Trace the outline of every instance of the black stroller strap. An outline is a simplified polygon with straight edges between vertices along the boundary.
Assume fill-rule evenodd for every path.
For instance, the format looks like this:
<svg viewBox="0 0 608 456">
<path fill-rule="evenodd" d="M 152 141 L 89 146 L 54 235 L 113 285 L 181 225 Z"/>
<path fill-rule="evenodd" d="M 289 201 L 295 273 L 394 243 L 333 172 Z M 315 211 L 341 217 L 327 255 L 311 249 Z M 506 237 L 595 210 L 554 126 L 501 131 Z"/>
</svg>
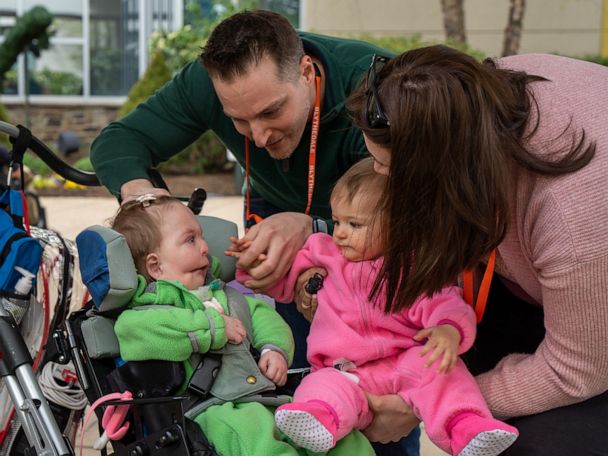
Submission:
<svg viewBox="0 0 608 456">
<path fill-rule="evenodd" d="M 18 125 L 17 127 L 19 130 L 19 135 L 15 138 L 10 138 L 11 143 L 13 144 L 12 153 L 12 163 L 17 163 L 22 166 L 23 162 L 23 158 L 25 153 L 27 149 L 30 145 L 32 140 L 32 134 L 30 130 L 22 125 Z"/>
<path fill-rule="evenodd" d="M 224 289 L 228 299 L 228 304 L 231 315 L 239 319 L 245 327 L 249 344 L 252 345 L 253 341 L 253 333 L 251 317 L 249 307 L 245 298 L 240 292 L 229 286 L 225 286 Z"/>
</svg>

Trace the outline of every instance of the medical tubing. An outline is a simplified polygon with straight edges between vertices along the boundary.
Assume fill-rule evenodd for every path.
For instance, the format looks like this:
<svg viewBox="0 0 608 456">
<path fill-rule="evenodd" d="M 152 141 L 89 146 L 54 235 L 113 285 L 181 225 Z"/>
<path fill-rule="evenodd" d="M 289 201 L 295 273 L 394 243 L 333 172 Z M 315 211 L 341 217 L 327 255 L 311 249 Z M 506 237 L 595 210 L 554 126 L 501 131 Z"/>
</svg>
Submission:
<svg viewBox="0 0 608 456">
<path fill-rule="evenodd" d="M 77 383 L 67 382 L 62 378 L 62 371 L 69 369 L 74 366 L 69 363 L 65 366 L 50 361 L 45 364 L 39 377 L 38 381 L 41 389 L 45 397 L 52 402 L 59 405 L 72 410 L 82 410 L 88 403 L 87 397 Z"/>
<path fill-rule="evenodd" d="M 66 179 L 80 185 L 91 186 L 99 186 L 101 185 L 97 177 L 94 173 L 87 172 L 76 169 L 63 161 L 42 142 L 33 135 L 30 142 L 27 147 L 48 165 L 54 171 Z M 0 121 L 0 132 L 6 133 L 12 138 L 17 139 L 20 134 L 19 129 L 13 125 L 6 122 Z"/>
</svg>

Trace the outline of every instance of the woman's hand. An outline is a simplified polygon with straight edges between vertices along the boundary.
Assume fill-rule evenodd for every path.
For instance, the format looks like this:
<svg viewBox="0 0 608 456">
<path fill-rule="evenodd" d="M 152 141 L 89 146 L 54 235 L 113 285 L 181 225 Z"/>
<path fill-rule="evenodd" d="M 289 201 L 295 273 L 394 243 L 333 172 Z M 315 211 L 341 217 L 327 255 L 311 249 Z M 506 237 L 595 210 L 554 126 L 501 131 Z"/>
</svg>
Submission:
<svg viewBox="0 0 608 456">
<path fill-rule="evenodd" d="M 294 292 L 294 300 L 298 310 L 309 322 L 312 321 L 318 305 L 317 299 L 317 295 L 306 292 L 305 286 L 310 278 L 316 273 L 320 274 L 321 276 L 325 277 L 327 273 L 325 269 L 321 268 L 312 268 L 303 272 L 297 279 Z"/>
<path fill-rule="evenodd" d="M 285 212 L 270 216 L 251 228 L 244 237 L 236 242 L 228 251 L 237 251 L 238 255 L 237 268 L 248 272 L 251 277 L 244 285 L 256 292 L 264 292 L 273 286 L 280 278 L 284 277 L 291 266 L 298 250 L 303 246 L 307 238 L 312 232 L 312 219 L 308 215 L 292 212 Z"/>
<path fill-rule="evenodd" d="M 384 443 L 395 442 L 408 435 L 420 422 L 409 406 L 404 401 L 401 397 L 395 394 L 390 395 L 378 396 L 368 393 L 366 393 L 370 410 L 374 413 L 374 418 L 372 422 L 363 432 L 370 441 Z"/>
</svg>

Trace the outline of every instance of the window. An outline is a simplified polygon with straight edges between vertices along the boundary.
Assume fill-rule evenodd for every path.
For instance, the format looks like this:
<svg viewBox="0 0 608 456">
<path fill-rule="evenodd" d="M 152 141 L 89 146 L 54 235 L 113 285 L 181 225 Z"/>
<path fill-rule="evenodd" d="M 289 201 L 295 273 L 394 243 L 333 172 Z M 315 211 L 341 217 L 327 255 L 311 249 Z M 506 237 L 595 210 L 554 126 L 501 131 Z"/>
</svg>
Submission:
<svg viewBox="0 0 608 456">
<path fill-rule="evenodd" d="M 283 15 L 290 21 L 295 28 L 299 28 L 299 10 L 300 6 L 299 4 L 299 0 L 260 0 L 260 8 L 263 9 L 274 11 Z"/>
<path fill-rule="evenodd" d="M 52 33 L 48 49 L 38 49 L 34 46 L 21 54 L 16 64 L 5 75 L 3 86 L 3 100 L 16 102 L 27 96 L 40 103 L 53 97 L 53 102 L 64 100 L 98 97 L 113 98 L 121 101 L 144 71 L 147 64 L 149 35 L 158 30 L 173 30 L 181 25 L 183 0 L 0 0 L 0 34 L 13 27 L 19 17 L 36 5 L 44 6 L 53 16 Z"/>
<path fill-rule="evenodd" d="M 126 95 L 131 87 L 137 80 L 139 75 L 138 66 L 139 36 L 138 3 L 133 0 L 128 1 L 116 0 L 91 0 L 90 21 L 90 57 L 91 95 Z"/>
</svg>

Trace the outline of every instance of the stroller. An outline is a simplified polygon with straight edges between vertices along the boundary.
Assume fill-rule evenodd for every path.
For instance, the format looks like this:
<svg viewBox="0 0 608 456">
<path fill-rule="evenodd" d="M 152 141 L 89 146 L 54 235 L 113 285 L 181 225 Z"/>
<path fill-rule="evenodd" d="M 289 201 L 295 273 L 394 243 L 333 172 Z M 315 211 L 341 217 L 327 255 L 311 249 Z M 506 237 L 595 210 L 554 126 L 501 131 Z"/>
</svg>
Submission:
<svg viewBox="0 0 608 456">
<path fill-rule="evenodd" d="M 70 295 L 71 283 L 64 285 L 62 298 L 76 298 L 76 305 L 64 304 L 56 311 L 48 330 L 50 343 L 46 343 L 42 365 L 49 362 L 73 364 L 78 379 L 73 386 L 80 386 L 90 404 L 109 394 L 128 389 L 133 392 L 132 398 L 106 401 L 103 408 L 95 408 L 102 437 L 104 414 L 108 409 L 123 410 L 128 429 L 120 438 L 112 437 L 112 448 L 115 455 L 184 455 L 211 456 L 216 454 L 198 426 L 190 419 L 215 400 L 209 394 L 221 363 L 213 354 L 204 356 L 193 377 L 193 386 L 188 393 L 175 394 L 177 363 L 158 361 L 128 362 L 129 368 L 121 368 L 117 360 L 119 353 L 117 341 L 113 331 L 113 321 L 117 313 L 128 301 L 136 281 L 135 269 L 124 239 L 110 228 L 93 227 L 82 234 L 91 233 L 102 242 L 93 247 L 94 252 L 114 252 L 106 256 L 106 264 L 91 266 L 88 259 L 100 255 L 90 255 L 85 242 L 77 239 L 79 255 L 70 241 L 62 241 L 68 246 L 61 252 L 72 255 L 72 269 L 63 276 L 79 279 L 76 263 L 81 260 L 84 280 L 96 301 Z M 38 365 L 33 361 L 17 324 L 7 310 L 0 310 L 0 351 L 4 355 L 0 362 L 0 376 L 8 389 L 19 419 L 16 425 L 20 433 L 11 446 L 3 446 L 1 454 L 23 454 L 66 455 L 73 454 L 73 435 L 68 435 L 67 428 L 79 422 L 83 415 L 84 406 L 66 420 L 45 397 L 38 384 Z M 221 262 L 222 279 L 227 283 L 234 277 L 234 259 L 221 255 L 227 246 L 229 234 L 237 235 L 236 224 L 218 218 L 201 216 L 199 220 L 210 249 Z M 64 164 L 24 128 L 0 124 L 0 128 L 42 157 L 59 174 L 82 185 L 100 185 L 93 174 L 80 172 Z M 277 405 L 284 402 L 306 371 L 290 372 L 287 386 L 281 391 L 261 392 L 263 402 Z M 204 190 L 196 189 L 187 205 L 196 213 L 200 212 L 206 196 Z M 108 286 L 102 293 L 90 279 L 105 274 Z M 108 454 L 107 439 L 100 438 L 97 445 L 102 455 Z M 157 174 L 152 177 L 158 187 L 164 184 Z M 44 235 L 33 229 L 32 236 L 40 240 Z M 29 137 L 27 141 L 19 141 L 23 136 Z M 31 302 L 37 301 L 32 293 Z M 154 377 L 154 382 L 144 381 Z"/>
<path fill-rule="evenodd" d="M 93 226 L 82 232 L 76 240 L 81 257 L 83 277 L 94 299 L 81 310 L 72 314 L 64 323 L 63 352 L 74 359 L 81 385 L 91 404 L 117 391 L 131 390 L 133 398 L 104 402 L 111 408 L 129 410 L 128 431 L 119 439 L 112 442 L 115 455 L 189 455 L 206 456 L 215 454 L 196 424 L 186 418 L 188 410 L 207 394 L 219 367 L 212 354 L 202 360 L 197 371 L 199 394 L 174 395 L 175 391 L 184 381 L 180 363 L 161 361 L 130 361 L 124 364 L 120 363 L 118 342 L 113 327 L 116 315 L 127 303 L 137 287 L 137 276 L 130 252 L 123 237 L 109 227 Z M 227 235 L 237 234 L 236 224 L 215 217 L 198 216 L 211 254 L 220 259 L 220 254 L 228 245 Z M 221 280 L 230 281 L 234 274 L 234 260 L 224 256 L 221 260 Z M 95 409 L 100 424 L 110 419 L 99 409 Z M 105 446 L 104 440 L 98 440 L 100 446 Z M 100 436 L 104 433 L 100 425 Z M 105 454 L 105 448 L 98 448 Z"/>
<path fill-rule="evenodd" d="M 84 297 L 74 285 L 78 279 L 76 248 L 73 243 L 65 240 L 59 234 L 27 224 L 29 203 L 24 194 L 16 190 L 12 177 L 23 171 L 23 156 L 28 148 L 45 161 L 54 171 L 84 185 L 100 185 L 93 174 L 80 172 L 59 160 L 49 149 L 25 128 L 0 122 L 0 130 L 10 136 L 14 147 L 8 156 L 7 179 L 0 202 L 2 229 L 0 233 L 2 248 L 0 259 L 0 290 L 2 301 L 0 314 L 0 454 L 32 454 L 57 455 L 72 454 L 70 442 L 73 438 L 86 402 L 77 384 L 73 371 L 67 364 L 60 370 L 59 379 L 48 368 L 56 367 L 58 362 L 68 363 L 67 359 L 60 359 L 50 336 L 62 323 L 72 308 L 81 307 Z M 41 387 L 39 380 L 48 372 L 49 383 Z M 81 396 L 76 403 L 66 400 L 74 393 Z M 23 176 L 18 186 L 23 190 Z"/>
</svg>

